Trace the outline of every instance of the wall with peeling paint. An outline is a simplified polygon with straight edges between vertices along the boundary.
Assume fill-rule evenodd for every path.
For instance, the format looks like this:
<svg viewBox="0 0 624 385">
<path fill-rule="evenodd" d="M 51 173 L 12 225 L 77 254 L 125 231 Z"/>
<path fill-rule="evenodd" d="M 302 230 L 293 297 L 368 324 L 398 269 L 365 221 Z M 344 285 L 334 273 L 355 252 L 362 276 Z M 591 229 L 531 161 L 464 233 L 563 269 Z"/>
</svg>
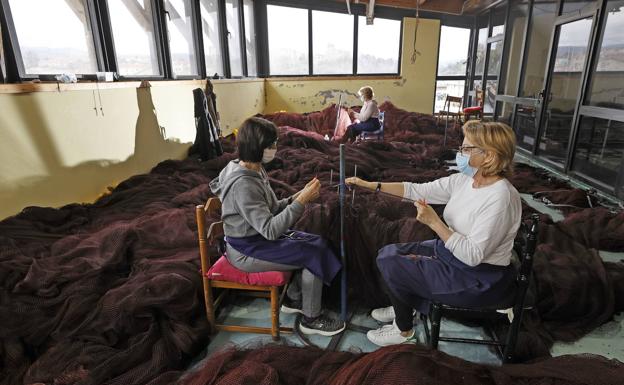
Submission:
<svg viewBox="0 0 624 385">
<path fill-rule="evenodd" d="M 128 88 L 100 89 L 102 110 L 94 111 L 94 90 L 77 90 L 58 92 L 38 92 L 15 94 L 0 94 L 0 204 L 0 219 L 13 214 L 30 205 L 57 206 L 73 202 L 90 202 L 105 191 L 107 186 L 113 186 L 130 176 L 147 172 L 159 162 L 166 159 L 183 159 L 195 137 L 194 107 L 192 89 L 206 85 L 203 81 L 191 82 L 154 82 L 152 87 L 135 88 L 137 83 L 128 83 Z M 248 117 L 263 111 L 265 107 L 264 80 L 215 80 L 214 86 L 224 134 L 228 134 Z"/>
<path fill-rule="evenodd" d="M 414 34 L 417 22 L 415 18 L 405 18 L 403 25 L 403 36 L 401 62 L 401 78 L 358 79 L 354 77 L 342 79 L 290 78 L 286 79 L 274 78 L 267 79 L 265 84 L 267 101 L 264 113 L 272 113 L 277 111 L 302 112 L 309 112 L 323 109 L 327 106 L 338 101 L 338 96 L 341 92 L 348 105 L 357 105 L 361 103 L 357 96 L 357 90 L 364 85 L 369 85 L 374 88 L 376 100 L 380 103 L 387 100 L 399 107 L 407 110 L 429 114 L 433 112 L 440 20 L 420 19 L 418 25 L 417 50 L 420 54 L 414 64 L 410 63 L 414 44 Z"/>
</svg>

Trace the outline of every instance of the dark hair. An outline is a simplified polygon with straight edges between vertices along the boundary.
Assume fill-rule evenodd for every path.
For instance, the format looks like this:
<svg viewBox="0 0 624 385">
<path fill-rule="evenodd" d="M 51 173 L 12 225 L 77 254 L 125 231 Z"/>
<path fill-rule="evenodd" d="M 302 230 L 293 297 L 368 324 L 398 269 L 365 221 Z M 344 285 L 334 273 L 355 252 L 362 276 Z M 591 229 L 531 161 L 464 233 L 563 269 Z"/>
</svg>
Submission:
<svg viewBox="0 0 624 385">
<path fill-rule="evenodd" d="M 264 150 L 274 144 L 277 139 L 277 128 L 274 123 L 262 118 L 256 117 L 251 117 L 244 121 L 237 134 L 237 146 L 239 154 L 239 159 L 246 162 L 261 162 Z"/>
</svg>

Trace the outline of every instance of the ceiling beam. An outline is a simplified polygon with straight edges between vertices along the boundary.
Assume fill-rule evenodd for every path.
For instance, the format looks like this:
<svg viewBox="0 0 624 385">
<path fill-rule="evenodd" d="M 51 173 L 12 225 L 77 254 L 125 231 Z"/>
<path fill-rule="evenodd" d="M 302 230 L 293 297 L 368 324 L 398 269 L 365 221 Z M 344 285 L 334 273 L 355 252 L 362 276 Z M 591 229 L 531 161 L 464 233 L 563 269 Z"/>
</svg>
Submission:
<svg viewBox="0 0 624 385">
<path fill-rule="evenodd" d="M 423 11 L 457 14 L 461 14 L 464 1 L 462 0 L 375 0 L 375 6 L 383 6 L 397 8 L 409 9 L 415 11 L 418 3 L 419 9 Z M 359 0 L 359 3 L 364 4 L 368 4 L 368 0 Z M 344 3 L 344 0 L 334 0 L 338 2 Z M 355 2 L 351 0 L 351 4 Z"/>
</svg>

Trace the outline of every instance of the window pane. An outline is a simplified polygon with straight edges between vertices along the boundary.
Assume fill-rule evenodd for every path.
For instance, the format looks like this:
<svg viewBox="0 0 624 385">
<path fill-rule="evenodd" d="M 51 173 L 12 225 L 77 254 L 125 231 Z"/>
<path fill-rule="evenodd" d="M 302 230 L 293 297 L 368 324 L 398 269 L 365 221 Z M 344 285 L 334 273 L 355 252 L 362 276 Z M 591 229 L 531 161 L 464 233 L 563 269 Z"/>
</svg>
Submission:
<svg viewBox="0 0 624 385">
<path fill-rule="evenodd" d="M 191 0 L 167 0 L 165 4 L 166 10 L 170 13 L 167 22 L 172 65 L 174 75 L 194 75 L 198 74 L 196 61 L 192 22 L 192 15 Z"/>
<path fill-rule="evenodd" d="M 313 35 L 313 74 L 353 74 L 353 29 L 354 17 L 350 15 L 330 12 L 312 11 Z M 327 27 L 332 25 L 332 29 Z"/>
<path fill-rule="evenodd" d="M 493 114 L 497 92 L 498 80 L 489 80 L 486 82 L 487 86 L 485 91 L 484 110 L 484 114 Z"/>
<path fill-rule="evenodd" d="M 527 1 L 514 3 L 511 10 L 510 21 L 511 34 L 508 38 L 509 50 L 509 56 L 505 73 L 502 78 L 505 79 L 505 95 L 516 95 L 520 68 L 519 64 L 521 59 L 523 43 L 526 29 L 526 22 L 528 14 L 528 6 Z"/>
<path fill-rule="evenodd" d="M 442 25 L 441 30 L 438 65 L 438 76 L 465 76 L 466 70 L 468 52 L 470 37 L 470 29 L 462 28 L 450 27 Z"/>
<path fill-rule="evenodd" d="M 488 75 L 493 76 L 498 76 L 500 68 L 502 53 L 502 42 L 495 42 L 490 44 L 490 53 L 488 67 Z"/>
<path fill-rule="evenodd" d="M 497 121 L 504 123 L 512 127 L 512 123 L 511 119 L 513 112 L 513 104 L 511 103 L 506 102 L 502 102 L 498 101 L 497 104 L 498 112 L 498 116 Z"/>
<path fill-rule="evenodd" d="M 231 76 L 243 76 L 240 38 L 239 15 L 239 4 L 238 0 L 226 0 L 226 15 L 228 34 L 227 32 L 229 52 Z"/>
<path fill-rule="evenodd" d="M 624 109 L 624 46 L 621 44 L 624 39 L 624 1 L 620 0 L 618 1 L 609 1 L 607 4 L 606 22 L 602 34 L 602 39 L 597 62 L 592 73 L 590 92 L 588 99 L 590 105 L 603 107 Z"/>
<path fill-rule="evenodd" d="M 617 176 L 622 166 L 622 159 L 624 159 L 624 122 L 588 117 L 582 117 L 579 129 L 579 136 L 574 157 L 573 169 L 610 186 L 615 186 Z"/>
<path fill-rule="evenodd" d="M 496 7 L 492 15 L 492 37 L 504 34 L 505 26 L 505 21 L 507 4 L 503 4 L 503 5 Z"/>
<path fill-rule="evenodd" d="M 588 18 L 561 25 L 556 49 L 554 69 L 551 78 L 552 83 L 545 111 L 546 121 L 542 130 L 539 145 L 539 154 L 555 162 L 565 164 L 570 134 L 579 91 L 582 84 L 582 72 L 589 45 L 592 26 L 592 18 Z"/>
<path fill-rule="evenodd" d="M 485 58 L 487 46 L 487 38 L 488 28 L 481 28 L 478 33 L 478 39 L 476 56 L 475 69 L 475 78 L 481 78 L 485 67 Z"/>
<path fill-rule="evenodd" d="M 10 0 L 9 4 L 16 32 L 25 72 L 27 74 L 57 74 L 62 73 L 91 74 L 97 72 L 97 62 L 94 47 L 93 38 L 84 3 L 80 1 L 68 2 L 64 0 Z"/>
<path fill-rule="evenodd" d="M 206 74 L 210 77 L 216 75 L 223 76 L 223 67 L 220 40 L 219 41 L 220 32 L 218 12 L 218 0 L 201 0 L 200 5 L 201 10 L 202 29 L 204 50 L 206 66 Z"/>
<path fill-rule="evenodd" d="M 441 80 L 436 82 L 435 112 L 441 111 L 444 107 L 445 102 L 447 96 L 463 97 L 465 81 L 463 80 Z M 462 107 L 457 103 L 450 103 L 449 110 L 451 112 L 458 112 Z"/>
<path fill-rule="evenodd" d="M 120 1 L 107 1 L 109 9 L 119 73 L 123 76 L 152 76 L 160 74 L 158 52 L 156 47 L 151 4 L 150 0 L 129 0 L 124 2 Z"/>
<path fill-rule="evenodd" d="M 532 22 L 530 27 L 527 57 L 524 71 L 524 78 L 520 96 L 536 98 L 543 87 L 546 65 L 549 55 L 549 45 L 557 10 L 557 0 L 537 3 L 533 4 L 533 11 Z"/>
<path fill-rule="evenodd" d="M 253 8 L 253 0 L 244 0 L 244 13 L 246 52 L 248 76 L 257 76 L 256 40 L 255 29 L 255 24 Z"/>
<path fill-rule="evenodd" d="M 0 71 L 2 75 L 2 77 L 0 81 L 5 80 L 6 82 L 6 65 L 4 53 L 3 41 L 2 37 L 2 33 L 0 33 Z M 1 31 L 3 27 L 0 23 L 0 31 Z"/>
<path fill-rule="evenodd" d="M 375 73 L 398 73 L 399 69 L 399 50 L 401 21 L 375 18 L 373 25 L 366 25 L 366 18 L 363 16 L 359 16 L 358 25 L 358 63 L 357 70 L 358 74 Z"/>
<path fill-rule="evenodd" d="M 518 105 L 516 111 L 515 122 L 513 126 L 516 133 L 517 143 L 518 146 L 531 151 L 534 146 L 538 123 L 537 114 L 537 109 L 532 106 L 528 106 Z"/>
<path fill-rule="evenodd" d="M 270 75 L 296 75 L 309 74 L 308 29 L 308 11 L 304 9 L 267 5 Z"/>
</svg>

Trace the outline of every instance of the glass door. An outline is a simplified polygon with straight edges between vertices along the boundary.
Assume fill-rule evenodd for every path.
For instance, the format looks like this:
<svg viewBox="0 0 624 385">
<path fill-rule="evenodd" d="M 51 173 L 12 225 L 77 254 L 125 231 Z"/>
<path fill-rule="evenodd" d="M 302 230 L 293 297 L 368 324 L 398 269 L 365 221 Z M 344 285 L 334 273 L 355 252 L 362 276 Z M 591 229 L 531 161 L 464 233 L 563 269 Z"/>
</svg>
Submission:
<svg viewBox="0 0 624 385">
<path fill-rule="evenodd" d="M 583 83 L 583 77 L 593 24 L 594 17 L 584 18 L 557 25 L 555 29 L 548 75 L 541 95 L 542 101 L 541 127 L 536 150 L 536 154 L 543 159 L 553 163 L 557 166 L 565 168 L 572 130 L 574 125 L 574 119 Z"/>
</svg>

